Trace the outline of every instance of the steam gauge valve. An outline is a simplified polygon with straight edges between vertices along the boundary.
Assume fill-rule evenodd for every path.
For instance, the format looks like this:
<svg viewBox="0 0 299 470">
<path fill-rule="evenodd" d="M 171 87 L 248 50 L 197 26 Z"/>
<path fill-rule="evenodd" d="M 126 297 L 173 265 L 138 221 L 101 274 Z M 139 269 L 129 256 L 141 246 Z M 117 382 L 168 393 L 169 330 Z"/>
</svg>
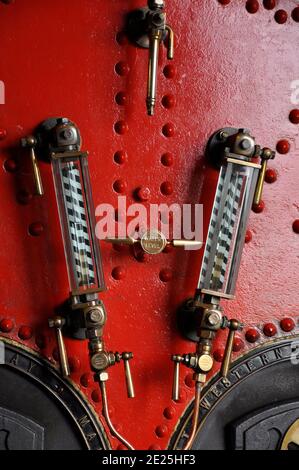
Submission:
<svg viewBox="0 0 299 470">
<path fill-rule="evenodd" d="M 167 55 L 168 59 L 172 60 L 174 56 L 174 34 L 172 28 L 167 24 L 164 0 L 148 0 L 148 6 L 134 11 L 128 15 L 127 28 L 127 33 L 130 40 L 135 44 L 140 47 L 149 49 L 148 79 L 146 104 L 148 115 L 153 116 L 156 102 L 157 79 L 159 52 L 160 45 L 168 35 Z"/>
</svg>

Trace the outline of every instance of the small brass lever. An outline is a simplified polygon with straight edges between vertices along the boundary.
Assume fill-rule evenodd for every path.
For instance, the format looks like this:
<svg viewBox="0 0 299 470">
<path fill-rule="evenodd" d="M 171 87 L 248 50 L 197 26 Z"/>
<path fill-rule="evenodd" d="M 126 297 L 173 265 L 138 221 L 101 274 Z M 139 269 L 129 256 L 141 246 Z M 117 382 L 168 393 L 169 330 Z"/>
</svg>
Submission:
<svg viewBox="0 0 299 470">
<path fill-rule="evenodd" d="M 264 148 L 264 149 L 260 151 L 260 157 L 262 161 L 262 166 L 259 175 L 256 187 L 256 189 L 254 197 L 254 204 L 257 205 L 260 203 L 262 195 L 265 177 L 266 172 L 268 163 L 269 160 L 275 158 L 275 152 L 268 148 Z"/>
<path fill-rule="evenodd" d="M 65 320 L 63 317 L 57 316 L 56 317 L 49 319 L 49 327 L 51 328 L 55 328 L 57 336 L 57 340 L 59 352 L 60 362 L 61 368 L 61 372 L 64 377 L 68 377 L 70 375 L 70 371 L 67 354 L 65 344 L 63 338 L 62 329 L 65 324 Z"/>
<path fill-rule="evenodd" d="M 238 320 L 232 319 L 231 319 L 228 324 L 229 332 L 225 349 L 224 359 L 223 360 L 221 368 L 221 375 L 225 378 L 227 377 L 229 370 L 231 362 L 232 353 L 234 340 L 236 331 L 241 330 L 242 330 L 243 326 Z"/>
<path fill-rule="evenodd" d="M 23 148 L 29 148 L 30 150 L 30 156 L 32 164 L 34 178 L 35 186 L 35 194 L 38 196 L 42 196 L 44 195 L 44 191 L 40 172 L 35 152 L 35 148 L 37 144 L 37 142 L 36 138 L 32 136 L 29 136 L 21 140 L 21 144 Z"/>
<path fill-rule="evenodd" d="M 123 361 L 124 365 L 126 382 L 128 398 L 135 398 L 135 394 L 130 365 L 129 361 L 133 358 L 133 354 L 130 352 L 125 352 L 121 354 L 121 358 Z"/>
</svg>

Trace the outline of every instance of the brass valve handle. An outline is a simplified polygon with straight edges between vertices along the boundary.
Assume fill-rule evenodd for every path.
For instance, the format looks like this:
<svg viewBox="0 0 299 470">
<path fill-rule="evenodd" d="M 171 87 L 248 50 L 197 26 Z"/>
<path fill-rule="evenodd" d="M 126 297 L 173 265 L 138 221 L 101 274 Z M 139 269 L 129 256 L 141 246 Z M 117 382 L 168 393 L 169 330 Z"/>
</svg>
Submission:
<svg viewBox="0 0 299 470">
<path fill-rule="evenodd" d="M 173 354 L 172 359 L 174 363 L 174 372 L 173 381 L 172 394 L 172 398 L 174 401 L 178 401 L 179 399 L 179 389 L 180 369 L 180 364 L 183 360 L 184 359 L 180 356 L 178 355 L 174 355 Z"/>
<path fill-rule="evenodd" d="M 257 205 L 260 203 L 262 196 L 263 189 L 268 162 L 270 159 L 274 159 L 275 157 L 275 152 L 270 149 L 266 148 L 265 148 L 260 152 L 260 156 L 262 161 L 262 166 L 259 175 L 256 187 L 254 198 L 254 204 Z"/>
<path fill-rule="evenodd" d="M 135 394 L 133 381 L 129 361 L 133 358 L 133 354 L 130 352 L 123 352 L 121 356 L 122 359 L 124 364 L 126 382 L 127 392 L 128 398 L 135 398 Z"/>
<path fill-rule="evenodd" d="M 23 148 L 29 148 L 30 150 L 30 158 L 32 163 L 33 173 L 35 185 L 35 195 L 39 196 L 43 196 L 44 195 L 44 191 L 40 172 L 35 152 L 35 148 L 37 144 L 37 140 L 33 136 L 29 136 L 21 140 L 21 144 Z"/>
<path fill-rule="evenodd" d="M 49 319 L 49 327 L 51 328 L 55 328 L 57 337 L 57 341 L 58 345 L 59 353 L 60 360 L 61 372 L 64 377 L 68 377 L 70 375 L 70 371 L 67 354 L 65 344 L 63 338 L 62 329 L 65 324 L 65 319 L 59 316 L 56 316 L 56 317 Z"/>
<path fill-rule="evenodd" d="M 168 246 L 179 247 L 194 249 L 200 249 L 203 244 L 201 241 L 191 240 L 167 240 L 164 235 L 160 232 L 156 231 L 148 231 L 139 239 L 135 239 L 131 237 L 123 238 L 106 238 L 105 241 L 109 243 L 120 245 L 127 245 L 131 246 L 139 243 L 141 247 L 145 253 L 154 255 L 159 254 Z"/>
<path fill-rule="evenodd" d="M 227 377 L 230 367 L 234 340 L 236 331 L 240 330 L 244 327 L 243 326 L 238 320 L 233 319 L 229 321 L 228 329 L 229 327 L 229 332 L 226 344 L 224 357 L 221 368 L 221 375 L 225 378 Z"/>
</svg>

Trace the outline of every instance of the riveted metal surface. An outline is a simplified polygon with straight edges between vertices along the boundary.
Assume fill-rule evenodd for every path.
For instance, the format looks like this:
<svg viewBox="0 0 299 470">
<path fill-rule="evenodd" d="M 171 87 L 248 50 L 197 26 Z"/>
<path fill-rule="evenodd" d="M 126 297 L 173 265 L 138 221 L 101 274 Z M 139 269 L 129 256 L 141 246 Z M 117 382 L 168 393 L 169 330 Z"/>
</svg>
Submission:
<svg viewBox="0 0 299 470">
<path fill-rule="evenodd" d="M 251 214 L 235 300 L 224 302 L 226 315 L 242 320 L 245 325 L 244 333 L 238 333 L 234 345 L 234 357 L 266 340 L 269 335 L 282 336 L 297 332 L 299 295 L 298 288 L 298 177 L 299 165 L 298 106 L 291 102 L 291 82 L 299 79 L 298 52 L 299 29 L 296 12 L 297 2 L 282 0 L 276 2 L 197 0 L 168 0 L 166 4 L 168 21 L 176 33 L 175 60 L 169 64 L 164 48 L 160 57 L 156 114 L 151 118 L 147 117 L 145 105 L 148 52 L 129 44 L 122 32 L 126 13 L 145 4 L 145 0 L 75 0 L 71 2 L 56 0 L 16 0 L 8 5 L 0 3 L 0 29 L 1 33 L 0 80 L 5 84 L 5 104 L 0 104 L 0 150 L 2 168 L 0 174 L 1 220 L 0 274 L 1 278 L 0 314 L 1 334 L 24 344 L 54 362 L 58 358 L 55 337 L 47 326 L 47 320 L 68 295 L 68 282 L 50 165 L 40 163 L 45 192 L 44 198 L 33 197 L 32 176 L 25 152 L 18 147 L 20 138 L 31 133 L 37 125 L 47 117 L 65 115 L 78 124 L 83 138 L 83 149 L 91 152 L 89 161 L 95 204 L 106 202 L 117 206 L 117 194 L 126 195 L 129 203 L 141 200 L 147 208 L 150 203 L 203 203 L 206 233 L 218 175 L 203 159 L 205 145 L 213 132 L 224 126 L 249 128 L 259 143 L 274 148 L 278 145 L 279 156 L 269 166 L 273 172 L 264 188 L 263 205 Z M 176 328 L 176 311 L 181 302 L 194 294 L 203 251 L 170 250 L 154 257 L 147 256 L 137 257 L 129 248 L 117 249 L 102 243 L 103 263 L 108 290 L 102 295 L 108 314 L 105 339 L 108 349 L 134 351 L 133 370 L 137 398 L 130 400 L 126 398 L 122 367 L 112 368 L 108 384 L 111 418 L 117 429 L 138 448 L 165 448 L 179 418 L 194 396 L 188 370 L 182 373 L 180 402 L 171 401 L 172 364 L 169 357 L 173 353 L 192 351 L 194 346 L 183 339 Z M 72 370 L 71 379 L 82 389 L 100 416 L 101 404 L 99 391 L 90 374 L 86 342 L 65 339 Z M 220 333 L 214 348 L 216 358 L 221 358 L 226 333 Z M 111 437 L 111 445 L 116 449 L 120 444 Z M 217 361 L 213 373 L 220 367 Z"/>
</svg>

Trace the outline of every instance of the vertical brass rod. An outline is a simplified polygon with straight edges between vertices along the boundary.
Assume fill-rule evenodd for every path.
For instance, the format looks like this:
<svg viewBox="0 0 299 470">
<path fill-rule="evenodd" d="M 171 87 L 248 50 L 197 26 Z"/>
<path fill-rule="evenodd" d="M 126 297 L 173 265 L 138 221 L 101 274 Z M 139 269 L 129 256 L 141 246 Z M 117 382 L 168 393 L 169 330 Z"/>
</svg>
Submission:
<svg viewBox="0 0 299 470">
<path fill-rule="evenodd" d="M 263 160 L 262 165 L 258 179 L 258 180 L 254 197 L 254 204 L 257 205 L 260 203 L 262 195 L 265 177 L 267 166 L 267 160 Z"/>
<path fill-rule="evenodd" d="M 200 382 L 196 382 L 194 405 L 193 408 L 192 425 L 188 440 L 183 449 L 184 450 L 189 450 L 191 447 L 193 443 L 195 437 L 199 422 L 200 405 L 201 395 L 201 390 L 202 386 Z"/>
<path fill-rule="evenodd" d="M 235 335 L 235 330 L 230 330 L 229 333 L 225 350 L 225 355 L 222 363 L 221 370 L 221 375 L 225 378 L 227 377 L 229 370 L 229 369 L 231 362 L 232 351 L 233 347 L 233 343 Z"/>
<path fill-rule="evenodd" d="M 179 399 L 179 381 L 180 367 L 180 363 L 178 362 L 174 362 L 174 376 L 173 383 L 172 398 L 174 401 L 178 401 Z"/>
<path fill-rule="evenodd" d="M 174 58 L 174 32 L 170 26 L 168 25 L 166 25 L 166 29 L 168 32 L 168 42 L 167 57 L 170 61 L 171 60 Z"/>
<path fill-rule="evenodd" d="M 57 339 L 59 351 L 60 362 L 61 368 L 61 372 L 64 377 L 68 377 L 70 375 L 70 371 L 67 354 L 64 342 L 62 333 L 61 328 L 56 328 L 57 334 Z"/>
<path fill-rule="evenodd" d="M 152 117 L 154 114 L 154 109 L 156 101 L 157 79 L 158 58 L 159 54 L 159 49 L 161 38 L 161 30 L 151 32 L 150 41 L 149 57 L 148 78 L 147 106 L 148 114 Z"/>
<path fill-rule="evenodd" d="M 112 423 L 110 418 L 108 406 L 108 401 L 107 397 L 106 386 L 104 381 L 100 381 L 100 387 L 102 396 L 103 404 L 103 415 L 107 423 L 109 429 L 112 435 L 118 439 L 122 444 L 128 448 L 128 450 L 135 450 L 129 442 L 117 432 Z"/>
<path fill-rule="evenodd" d="M 34 178 L 36 190 L 36 195 L 41 196 L 45 195 L 44 194 L 44 191 L 41 177 L 39 168 L 34 149 L 32 146 L 30 150 L 30 155 L 32 163 Z"/>
<path fill-rule="evenodd" d="M 125 374 L 126 382 L 128 397 L 130 398 L 134 398 L 135 396 L 134 386 L 133 383 L 130 366 L 129 361 L 129 360 L 124 359 L 123 362 L 124 362 Z"/>
</svg>

